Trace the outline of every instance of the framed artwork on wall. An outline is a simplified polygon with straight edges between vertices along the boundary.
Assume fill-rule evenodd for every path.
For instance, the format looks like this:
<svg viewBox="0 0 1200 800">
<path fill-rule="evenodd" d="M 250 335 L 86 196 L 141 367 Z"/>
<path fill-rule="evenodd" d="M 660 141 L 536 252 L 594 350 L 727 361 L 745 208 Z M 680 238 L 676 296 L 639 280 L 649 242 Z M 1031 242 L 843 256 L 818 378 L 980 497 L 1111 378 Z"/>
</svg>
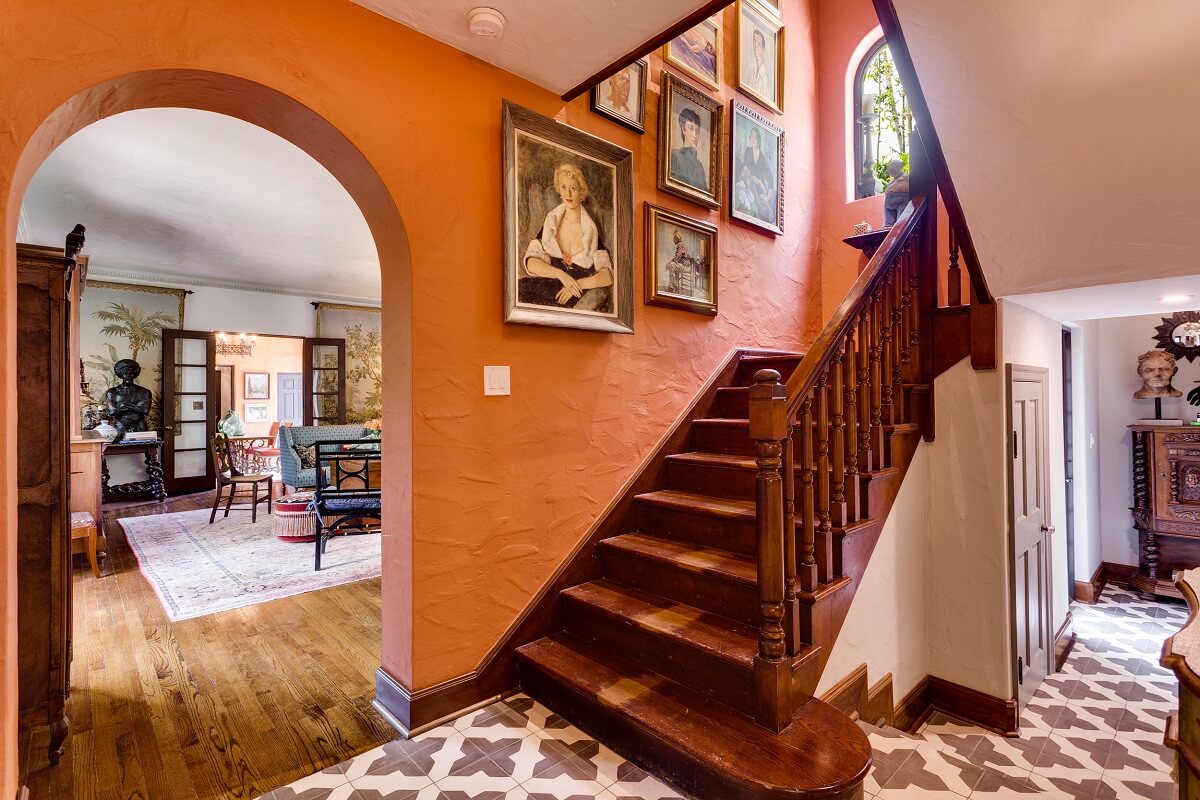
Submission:
<svg viewBox="0 0 1200 800">
<path fill-rule="evenodd" d="M 722 182 L 724 133 L 723 107 L 721 102 L 665 70 L 662 74 L 659 111 L 658 188 L 678 195 L 708 207 L 719 208 Z"/>
<path fill-rule="evenodd" d="M 249 400 L 264 400 L 269 399 L 270 377 L 270 373 L 246 372 L 244 375 L 244 399 Z"/>
<path fill-rule="evenodd" d="M 721 89 L 722 40 L 720 22 L 714 17 L 700 23 L 688 31 L 677 36 L 665 45 L 663 53 L 664 62 L 713 89 Z"/>
<path fill-rule="evenodd" d="M 737 9 L 737 89 L 777 112 L 783 112 L 784 92 L 784 63 L 785 59 L 784 26 L 778 16 L 767 11 L 754 0 L 738 0 Z"/>
<path fill-rule="evenodd" d="M 783 233 L 784 209 L 784 130 L 744 104 L 734 99 L 731 103 L 730 213 L 733 218 L 777 234 Z"/>
<path fill-rule="evenodd" d="M 505 100 L 503 111 L 504 230 L 505 234 L 504 284 L 505 322 L 575 328 L 614 333 L 633 333 L 633 189 L 632 152 Z"/>
<path fill-rule="evenodd" d="M 782 0 L 760 0 L 763 7 L 775 14 L 782 15 Z"/>
<path fill-rule="evenodd" d="M 270 417 L 269 410 L 269 403 L 245 403 L 243 407 L 244 415 L 244 421 L 248 423 L 257 423 L 268 422 Z"/>
<path fill-rule="evenodd" d="M 591 110 L 639 133 L 644 133 L 646 91 L 648 80 L 648 61 L 641 59 L 593 87 L 591 91 Z"/>
<path fill-rule="evenodd" d="M 665 306 L 715 316 L 717 312 L 717 287 L 718 229 L 712 224 L 685 216 L 647 202 L 645 206 L 645 300 L 647 304 Z"/>
</svg>

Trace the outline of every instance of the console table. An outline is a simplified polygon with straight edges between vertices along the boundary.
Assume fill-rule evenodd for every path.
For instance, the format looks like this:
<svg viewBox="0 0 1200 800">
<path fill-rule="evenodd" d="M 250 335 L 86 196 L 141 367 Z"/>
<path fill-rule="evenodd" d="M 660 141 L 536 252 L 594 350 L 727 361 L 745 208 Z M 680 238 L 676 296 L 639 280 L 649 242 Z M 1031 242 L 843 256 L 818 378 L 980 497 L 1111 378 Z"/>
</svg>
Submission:
<svg viewBox="0 0 1200 800">
<path fill-rule="evenodd" d="M 1162 426 L 1136 424 L 1129 426 L 1132 433 L 1133 470 L 1133 523 L 1139 535 L 1139 567 L 1129 584 L 1139 591 L 1178 598 L 1183 596 L 1173 583 L 1176 572 L 1200 566 L 1200 426 Z"/>
<path fill-rule="evenodd" d="M 166 499 L 163 469 L 161 463 L 161 439 L 152 441 L 105 443 L 103 450 L 101 476 L 101 482 L 104 501 L 145 498 L 155 499 L 161 502 Z M 139 454 L 143 454 L 146 476 L 145 480 L 115 485 L 110 485 L 110 474 L 107 462 L 108 455 Z"/>
</svg>

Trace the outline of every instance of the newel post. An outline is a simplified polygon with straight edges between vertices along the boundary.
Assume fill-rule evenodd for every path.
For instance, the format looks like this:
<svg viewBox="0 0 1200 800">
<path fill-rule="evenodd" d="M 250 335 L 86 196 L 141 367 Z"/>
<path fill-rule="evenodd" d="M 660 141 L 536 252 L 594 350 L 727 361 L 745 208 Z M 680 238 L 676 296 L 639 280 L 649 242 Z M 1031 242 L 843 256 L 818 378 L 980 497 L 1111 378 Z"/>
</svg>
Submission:
<svg viewBox="0 0 1200 800">
<path fill-rule="evenodd" d="M 780 383 L 780 375 L 776 370 L 764 369 L 757 372 L 749 392 L 750 437 L 755 441 L 758 472 L 756 478 L 758 553 L 758 584 L 760 604 L 759 651 L 755 660 L 755 715 L 757 723 L 774 731 L 780 731 L 789 724 L 791 716 L 790 689 L 790 667 L 784 621 L 788 599 L 787 575 L 793 572 L 785 567 L 785 537 L 794 536 L 794 523 L 785 519 L 785 496 L 783 474 L 784 444 L 789 435 L 786 386 Z"/>
</svg>

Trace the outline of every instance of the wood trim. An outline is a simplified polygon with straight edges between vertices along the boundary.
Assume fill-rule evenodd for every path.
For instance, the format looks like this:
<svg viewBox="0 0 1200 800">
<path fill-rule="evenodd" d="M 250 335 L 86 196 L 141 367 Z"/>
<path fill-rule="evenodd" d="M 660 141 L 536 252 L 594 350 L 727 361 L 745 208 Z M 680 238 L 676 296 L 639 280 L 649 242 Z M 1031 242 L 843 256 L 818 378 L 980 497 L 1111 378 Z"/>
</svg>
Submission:
<svg viewBox="0 0 1200 800">
<path fill-rule="evenodd" d="M 406 738 L 411 737 L 451 719 L 500 699 L 500 694 L 480 697 L 477 685 L 477 672 L 472 672 L 414 692 L 410 690 L 381 667 L 376 671 L 376 696 L 371 705 Z"/>
<path fill-rule="evenodd" d="M 892 693 L 892 674 L 887 672 L 873 687 L 868 685 L 868 665 L 863 663 L 824 693 L 820 699 L 853 719 L 860 719 L 870 724 L 882 726 L 892 726 L 894 715 Z"/>
<path fill-rule="evenodd" d="M 1105 565 L 1102 561 L 1097 567 L 1088 582 L 1075 581 L 1075 598 L 1077 602 L 1088 604 L 1096 604 L 1106 584 Z"/>
<path fill-rule="evenodd" d="M 1061 671 L 1076 642 L 1076 636 L 1073 625 L 1073 613 L 1069 610 L 1054 639 L 1054 662 L 1056 671 Z"/>
<path fill-rule="evenodd" d="M 970 306 L 971 362 L 975 370 L 988 370 L 998 368 L 998 331 L 997 304 L 973 302 Z"/>
<path fill-rule="evenodd" d="M 872 0 L 882 29 L 911 106 L 926 157 L 937 179 L 943 202 L 967 267 L 972 289 L 973 304 L 994 305 L 994 300 L 986 283 L 961 202 L 951 178 L 943 150 L 933 124 L 931 115 L 917 76 L 893 0 Z"/>
<path fill-rule="evenodd" d="M 890 672 L 867 690 L 867 698 L 865 710 L 860 712 L 860 717 L 869 723 L 882 726 L 894 726 L 893 678 Z"/>
<path fill-rule="evenodd" d="M 1120 586 L 1123 588 L 1129 588 L 1131 579 L 1138 573 L 1138 567 L 1134 565 L 1119 564 L 1111 562 L 1103 562 L 1102 565 L 1104 571 L 1103 576 L 1102 587 L 1110 583 Z"/>
<path fill-rule="evenodd" d="M 1012 737 L 1018 736 L 1019 715 L 1016 700 L 998 698 L 934 676 L 927 676 L 910 691 L 895 709 L 894 727 L 914 734 L 935 710 L 984 728 Z"/>
<path fill-rule="evenodd" d="M 648 55 L 677 36 L 733 4 L 735 0 L 709 0 L 703 6 L 660 33 L 625 54 L 565 93 L 560 98 L 565 102 L 569 102 L 582 95 L 596 85 L 638 60 Z"/>
</svg>

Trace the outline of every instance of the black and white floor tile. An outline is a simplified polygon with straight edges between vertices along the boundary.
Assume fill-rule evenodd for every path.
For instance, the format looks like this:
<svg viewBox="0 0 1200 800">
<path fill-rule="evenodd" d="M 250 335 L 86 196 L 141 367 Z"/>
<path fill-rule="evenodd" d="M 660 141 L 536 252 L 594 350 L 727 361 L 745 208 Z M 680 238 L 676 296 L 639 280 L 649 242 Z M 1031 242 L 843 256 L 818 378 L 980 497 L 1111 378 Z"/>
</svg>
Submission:
<svg viewBox="0 0 1200 800">
<path fill-rule="evenodd" d="M 881 800 L 953 800 L 960 798 L 1045 798 L 1049 800 L 1167 800 L 1175 797 L 1171 753 L 1162 744 L 1165 718 L 1178 701 L 1174 676 L 1157 665 L 1162 642 L 1187 619 L 1184 605 L 1152 602 L 1126 591 L 1109 588 L 1096 606 L 1074 606 L 1077 643 L 1062 671 L 1048 678 L 1023 713 L 1020 738 L 1008 739 L 938 714 L 915 736 L 864 725 L 873 745 L 875 763 L 865 785 L 866 797 Z M 472 713 L 408 741 L 397 740 L 266 795 L 260 800 L 683 800 L 679 794 L 525 695 L 518 695 Z"/>
</svg>

